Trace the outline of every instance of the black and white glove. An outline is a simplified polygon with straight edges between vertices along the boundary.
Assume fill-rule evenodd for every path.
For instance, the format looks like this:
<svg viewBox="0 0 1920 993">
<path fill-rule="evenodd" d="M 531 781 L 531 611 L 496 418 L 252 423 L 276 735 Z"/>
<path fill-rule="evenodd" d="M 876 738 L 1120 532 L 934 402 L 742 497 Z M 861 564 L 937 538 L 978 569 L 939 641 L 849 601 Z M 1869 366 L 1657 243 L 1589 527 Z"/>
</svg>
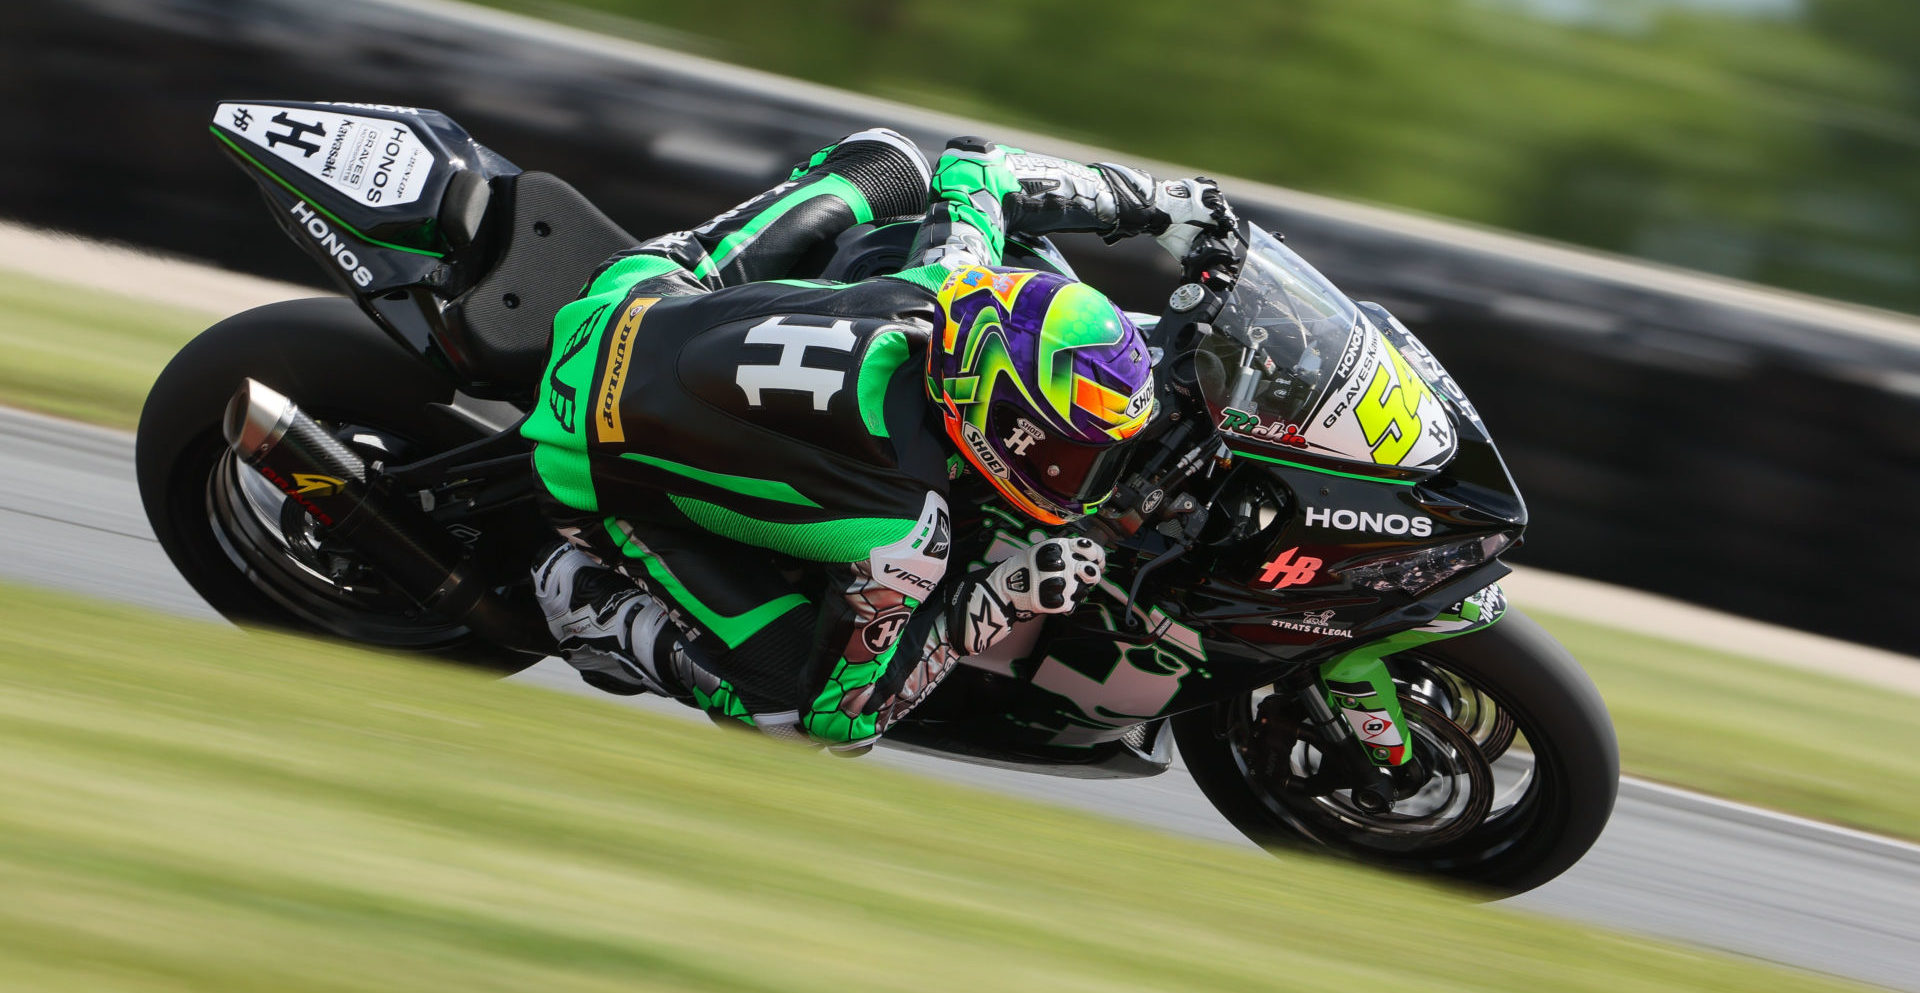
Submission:
<svg viewBox="0 0 1920 993">
<path fill-rule="evenodd" d="M 948 631 L 958 633 L 955 644 L 964 655 L 980 654 L 1011 631 L 1014 622 L 1039 614 L 1069 614 L 1098 585 L 1105 567 L 1104 549 L 1087 538 L 1056 538 L 1042 541 L 1002 561 L 971 579 L 955 603 L 956 615 L 950 620 Z"/>
<path fill-rule="evenodd" d="M 1156 189 L 1155 205 L 1167 214 L 1170 222 L 1165 230 L 1155 235 L 1156 241 L 1178 261 L 1184 261 L 1191 251 L 1194 240 L 1203 232 L 1223 237 L 1235 229 L 1239 221 L 1214 180 L 1204 177 L 1161 182 Z"/>
<path fill-rule="evenodd" d="M 1194 239 L 1204 232 L 1224 236 L 1236 227 L 1238 220 L 1214 180 L 1204 177 L 1156 182 L 1150 174 L 1109 162 L 1095 165 L 1107 180 L 1115 199 L 1116 226 L 1104 236 L 1109 243 L 1141 233 L 1151 234 L 1176 260 L 1184 260 L 1191 250 Z"/>
</svg>

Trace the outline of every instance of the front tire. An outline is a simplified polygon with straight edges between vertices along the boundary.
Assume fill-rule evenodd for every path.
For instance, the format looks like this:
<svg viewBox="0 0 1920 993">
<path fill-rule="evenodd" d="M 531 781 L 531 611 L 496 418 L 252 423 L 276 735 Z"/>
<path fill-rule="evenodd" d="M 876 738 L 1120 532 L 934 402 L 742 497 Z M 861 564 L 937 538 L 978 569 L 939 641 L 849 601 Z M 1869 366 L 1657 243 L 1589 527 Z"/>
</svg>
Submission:
<svg viewBox="0 0 1920 993">
<path fill-rule="evenodd" d="M 143 407 L 136 439 L 136 469 L 143 505 L 159 542 L 189 584 L 219 613 L 237 623 L 321 634 L 375 645 L 433 653 L 505 672 L 522 668 L 533 660 L 483 641 L 456 623 L 426 620 L 395 596 L 354 599 L 332 595 L 321 578 L 297 562 L 279 562 L 265 534 L 276 531 L 272 513 L 247 515 L 246 481 L 251 471 L 234 459 L 220 429 L 225 405 L 248 376 L 286 395 L 323 424 L 351 425 L 404 441 L 420 456 L 472 441 L 480 434 L 432 405 L 451 403 L 456 389 L 451 380 L 393 341 L 350 301 L 342 298 L 314 298 L 273 303 L 224 319 L 188 343 L 159 376 Z"/>
<path fill-rule="evenodd" d="M 1328 796 L 1301 796 L 1300 780 L 1269 774 L 1276 756 L 1258 754 L 1267 740 L 1251 731 L 1257 720 L 1250 696 L 1173 717 L 1175 739 L 1194 779 L 1223 816 L 1252 841 L 1273 849 L 1319 847 L 1386 868 L 1440 876 L 1510 894 L 1533 888 L 1569 869 L 1596 841 L 1610 816 L 1618 787 L 1618 749 L 1611 721 L 1596 688 L 1569 653 L 1531 619 L 1512 609 L 1494 626 L 1386 658 L 1401 687 L 1409 721 L 1479 751 L 1475 767 L 1521 769 L 1526 777 L 1491 809 L 1479 807 L 1473 823 L 1434 832 L 1430 842 L 1411 832 L 1395 835 L 1337 807 Z M 1463 706 L 1449 686 L 1469 686 L 1475 695 Z"/>
</svg>

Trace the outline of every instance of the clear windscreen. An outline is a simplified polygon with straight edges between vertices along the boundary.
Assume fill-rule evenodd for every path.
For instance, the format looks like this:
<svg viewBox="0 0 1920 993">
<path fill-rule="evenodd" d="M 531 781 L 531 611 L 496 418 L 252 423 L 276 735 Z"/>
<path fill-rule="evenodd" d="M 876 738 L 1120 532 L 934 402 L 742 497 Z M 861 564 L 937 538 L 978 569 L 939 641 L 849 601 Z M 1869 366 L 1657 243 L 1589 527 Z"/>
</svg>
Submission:
<svg viewBox="0 0 1920 993">
<path fill-rule="evenodd" d="M 1362 317 L 1358 307 L 1303 259 L 1261 228 L 1249 225 L 1249 249 L 1239 281 L 1195 355 L 1195 375 L 1230 444 L 1247 443 L 1276 446 L 1343 462 L 1400 469 L 1434 469 L 1451 457 L 1457 444 L 1454 423 L 1428 383 L 1380 329 Z"/>
<path fill-rule="evenodd" d="M 1249 250 L 1238 285 L 1214 322 L 1214 334 L 1207 338 L 1196 360 L 1201 385 L 1210 404 L 1250 419 L 1222 427 L 1251 435 L 1259 427 L 1301 424 L 1340 359 L 1360 321 L 1357 306 L 1298 255 L 1257 225 L 1249 225 Z"/>
</svg>

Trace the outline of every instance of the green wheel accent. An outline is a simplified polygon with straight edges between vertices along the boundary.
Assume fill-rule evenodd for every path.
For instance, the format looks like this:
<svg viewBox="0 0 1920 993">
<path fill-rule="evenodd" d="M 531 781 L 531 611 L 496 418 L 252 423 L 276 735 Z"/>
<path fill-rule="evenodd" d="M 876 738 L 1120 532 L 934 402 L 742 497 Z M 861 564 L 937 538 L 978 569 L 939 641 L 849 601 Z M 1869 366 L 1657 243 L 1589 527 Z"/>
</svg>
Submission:
<svg viewBox="0 0 1920 993">
<path fill-rule="evenodd" d="M 865 223 L 872 220 L 872 210 L 865 197 L 853 183 L 838 175 L 827 175 L 818 182 L 795 190 L 755 216 L 740 229 L 722 240 L 694 271 L 695 277 L 703 279 L 714 274 L 750 245 L 762 230 L 799 205 L 821 196 L 835 196 L 847 203 L 855 215 L 855 223 Z"/>
<path fill-rule="evenodd" d="M 390 243 L 373 238 L 359 231 L 313 200 L 310 195 L 295 187 L 227 137 L 215 126 L 210 125 L 209 130 L 217 139 L 256 168 L 347 232 L 367 243 L 394 250 L 438 259 L 445 256 L 441 253 Z"/>
<path fill-rule="evenodd" d="M 875 437 L 888 438 L 889 434 L 884 415 L 884 404 L 887 387 L 895 373 L 908 357 L 909 345 L 905 335 L 897 331 L 888 331 L 876 337 L 869 346 L 857 376 L 857 394 L 861 417 L 868 431 Z"/>
<path fill-rule="evenodd" d="M 609 517 L 603 523 L 604 528 L 626 556 L 640 561 L 652 581 L 658 583 L 662 592 L 677 604 L 687 609 L 703 626 L 712 631 L 731 649 L 737 647 L 779 617 L 796 608 L 809 605 L 807 598 L 800 594 L 787 594 L 740 614 L 731 616 L 721 614 L 694 596 L 656 556 L 616 525 L 617 518 Z"/>
<path fill-rule="evenodd" d="M 683 477 L 748 496 L 771 501 L 817 509 L 821 506 L 803 495 L 789 483 L 714 472 L 638 453 L 622 453 L 619 457 L 646 464 Z"/>
<path fill-rule="evenodd" d="M 1321 665 L 1319 675 L 1321 691 L 1336 711 L 1377 702 L 1402 729 L 1406 727 L 1398 697 L 1397 689 L 1384 662 L 1386 656 L 1489 627 L 1506 615 L 1504 611 L 1489 617 L 1479 602 L 1468 599 L 1461 602 L 1458 612 L 1443 612 L 1429 624 L 1467 622 L 1443 631 L 1419 629 L 1403 631 L 1336 656 Z M 1358 700 L 1332 692 L 1327 688 L 1329 683 L 1365 683 L 1373 688 L 1373 695 Z M 1389 763 L 1374 754 L 1376 749 L 1369 747 L 1368 752 L 1381 765 Z M 1402 759 L 1411 755 L 1410 748 Z"/>
<path fill-rule="evenodd" d="M 1417 485 L 1418 480 L 1401 480 L 1333 470 L 1240 450 L 1229 449 L 1233 455 L 1339 477 L 1406 486 Z"/>
<path fill-rule="evenodd" d="M 761 521 L 695 498 L 669 495 L 672 504 L 700 527 L 727 538 L 812 561 L 840 563 L 862 561 L 868 558 L 873 549 L 902 540 L 917 526 L 917 520 L 894 518 L 856 518 L 810 523 L 790 524 Z"/>
</svg>

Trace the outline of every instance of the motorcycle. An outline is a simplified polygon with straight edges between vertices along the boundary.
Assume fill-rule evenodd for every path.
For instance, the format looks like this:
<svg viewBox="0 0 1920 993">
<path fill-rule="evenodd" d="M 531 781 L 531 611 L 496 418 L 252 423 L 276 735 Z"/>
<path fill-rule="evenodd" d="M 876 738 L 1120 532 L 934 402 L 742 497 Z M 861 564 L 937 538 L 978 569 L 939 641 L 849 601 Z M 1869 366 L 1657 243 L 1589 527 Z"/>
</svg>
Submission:
<svg viewBox="0 0 1920 993">
<path fill-rule="evenodd" d="M 1446 877 L 1502 895 L 1538 886 L 1573 865 L 1600 835 L 1614 803 L 1619 769 L 1613 729 L 1597 690 L 1564 648 L 1506 601 L 1497 582 L 1528 521 L 1525 507 L 1474 405 L 1420 340 L 1382 307 L 1350 300 L 1272 233 L 1249 224 L 1198 242 L 1162 315 L 1139 317 L 1154 353 L 1160 413 L 1138 438 L 1115 496 L 1080 528 L 1111 550 L 1101 592 L 1073 614 L 1029 621 L 986 655 L 968 659 L 887 735 L 886 744 L 1045 774 L 1094 778 L 1153 776 L 1172 767 L 1174 745 L 1206 797 L 1241 833 L 1270 848 L 1314 847 L 1387 868 Z M 192 586 L 224 616 L 514 671 L 551 653 L 552 642 L 531 593 L 527 567 L 552 532 L 537 510 L 521 416 L 537 399 L 554 316 L 605 258 L 639 243 L 557 176 L 520 170 L 435 110 L 379 105 L 237 100 L 219 105 L 210 132 L 258 185 L 285 232 L 335 278 L 346 295 L 269 304 L 223 320 L 187 344 L 154 384 L 138 425 L 137 472 L 143 503 L 161 544 Z M 1050 534 L 987 500 L 967 500 L 956 482 L 953 559 L 974 568 Z M 915 223 L 900 217 L 849 229 L 807 276 L 849 281 L 899 268 Z M 1006 265 L 1073 272 L 1045 238 L 1010 238 Z"/>
</svg>

